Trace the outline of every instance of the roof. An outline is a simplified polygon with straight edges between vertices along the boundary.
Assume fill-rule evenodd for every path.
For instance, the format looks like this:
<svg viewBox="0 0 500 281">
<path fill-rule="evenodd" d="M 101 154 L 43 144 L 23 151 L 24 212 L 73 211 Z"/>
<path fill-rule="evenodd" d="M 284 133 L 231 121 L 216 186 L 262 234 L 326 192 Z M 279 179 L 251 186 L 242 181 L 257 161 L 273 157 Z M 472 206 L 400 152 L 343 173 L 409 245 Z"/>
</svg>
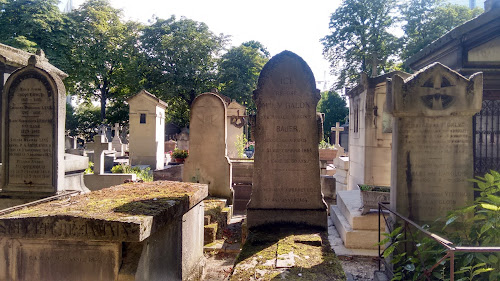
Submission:
<svg viewBox="0 0 500 281">
<path fill-rule="evenodd" d="M 20 68 L 28 65 L 28 59 L 34 54 L 0 43 L 0 61 L 9 66 L 16 68 Z M 54 74 L 58 75 L 62 79 L 63 79 L 69 76 L 64 72 L 49 63 L 43 53 L 36 55 L 40 58 L 36 66 Z"/>
<path fill-rule="evenodd" d="M 346 96 L 351 97 L 357 96 L 365 90 L 365 88 L 373 88 L 378 84 L 386 81 L 387 78 L 391 78 L 394 75 L 399 75 L 405 78 L 409 77 L 411 74 L 405 72 L 399 71 L 393 71 L 388 73 L 374 77 L 369 77 L 365 74 L 362 75 L 359 82 L 357 86 L 353 88 L 346 93 Z"/>
<path fill-rule="evenodd" d="M 129 102 L 139 96 L 145 96 L 157 103 L 157 105 L 161 107 L 165 108 L 169 105 L 167 103 L 158 98 L 154 95 L 145 90 L 141 90 L 139 93 L 127 99 L 126 101 Z"/>
<path fill-rule="evenodd" d="M 481 27 L 493 22 L 500 26 L 500 4 L 497 4 L 488 11 L 474 18 L 451 30 L 441 37 L 425 47 L 421 50 L 405 61 L 405 65 L 410 66 L 412 69 L 419 68 L 414 65 L 437 51 L 444 48 L 447 45 L 455 42 L 459 45 L 462 40 L 463 36 L 474 32 Z"/>
</svg>

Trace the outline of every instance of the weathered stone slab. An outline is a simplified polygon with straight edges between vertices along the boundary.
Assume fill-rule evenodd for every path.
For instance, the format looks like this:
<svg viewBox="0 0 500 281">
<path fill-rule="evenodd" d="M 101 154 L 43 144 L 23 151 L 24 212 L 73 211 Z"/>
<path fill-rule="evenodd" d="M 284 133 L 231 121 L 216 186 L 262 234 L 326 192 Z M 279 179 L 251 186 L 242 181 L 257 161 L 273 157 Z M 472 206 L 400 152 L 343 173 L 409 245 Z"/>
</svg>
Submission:
<svg viewBox="0 0 500 281">
<path fill-rule="evenodd" d="M 482 74 L 475 74 L 468 79 L 436 62 L 406 80 L 395 75 L 392 82 L 392 113 L 395 118 L 393 132 L 391 204 L 397 211 L 420 223 L 430 222 L 446 215 L 447 211 L 460 207 L 473 200 L 472 184 L 467 180 L 473 178 L 472 116 L 481 110 L 482 96 Z"/>
<path fill-rule="evenodd" d="M 0 216 L 0 280 L 74 280 L 83 281 L 106 280 L 132 280 L 139 281 L 162 280 L 167 276 L 173 280 L 198 280 L 203 271 L 203 206 L 201 202 L 209 193 L 206 185 L 200 184 L 159 181 L 142 184 L 125 184 L 64 200 L 54 201 L 33 206 Z"/>
<path fill-rule="evenodd" d="M 59 201 L 45 203 L 0 216 L 0 237 L 39 239 L 79 240 L 140 242 L 147 238 L 154 232 L 184 213 L 208 195 L 206 185 L 200 184 L 160 181 L 148 183 L 144 183 L 139 186 L 132 184 L 125 184 L 74 197 L 67 203 L 69 207 L 59 208 L 63 203 Z M 158 205 L 154 210 L 150 210 L 147 206 Z"/>
<path fill-rule="evenodd" d="M 283 222 L 302 223 L 326 227 L 327 223 L 326 206 L 321 194 L 318 143 L 319 143 L 319 130 L 316 113 L 316 106 L 319 99 L 319 92 L 316 88 L 313 74 L 307 64 L 297 55 L 287 50 L 274 57 L 266 64 L 259 77 L 258 88 L 254 93 L 257 109 L 255 136 L 256 146 L 252 194 L 247 211 L 248 227 L 252 227 L 268 223 Z"/>
<path fill-rule="evenodd" d="M 42 281 L 65 280 L 117 280 L 120 258 L 121 244 L 117 243 L 61 241 L 32 240 L 0 239 L 0 249 L 9 249 L 17 256 L 10 261 L 14 263 L 12 266 L 15 270 L 15 280 L 37 280 Z M 0 268 L 5 266 L 3 263 Z M 10 269 L 5 268 L 6 272 Z"/>
<path fill-rule="evenodd" d="M 208 184 L 210 196 L 222 197 L 232 201 L 231 174 L 231 164 L 227 155 L 226 143 L 227 133 L 226 106 L 223 100 L 217 95 L 213 93 L 205 93 L 196 97 L 191 108 L 189 143 L 189 157 L 186 159 L 183 170 L 183 182 L 195 182 Z"/>
</svg>

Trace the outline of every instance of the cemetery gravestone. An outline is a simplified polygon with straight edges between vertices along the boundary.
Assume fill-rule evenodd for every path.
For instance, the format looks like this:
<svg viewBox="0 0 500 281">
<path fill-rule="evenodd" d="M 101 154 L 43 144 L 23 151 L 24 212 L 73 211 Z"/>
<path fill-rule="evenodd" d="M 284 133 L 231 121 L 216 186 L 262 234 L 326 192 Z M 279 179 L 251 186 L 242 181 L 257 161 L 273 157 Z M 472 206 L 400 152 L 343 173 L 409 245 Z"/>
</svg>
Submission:
<svg viewBox="0 0 500 281">
<path fill-rule="evenodd" d="M 319 137 L 316 113 L 316 106 L 320 98 L 313 74 L 306 62 L 292 52 L 284 51 L 271 59 L 264 67 L 260 75 L 257 89 L 254 93 L 257 109 L 255 136 L 256 146 L 253 183 L 251 199 L 247 209 L 247 223 L 250 228 L 264 224 L 284 222 L 301 223 L 327 228 L 327 207 L 322 197 L 320 182 L 319 155 L 318 149 Z"/>
<path fill-rule="evenodd" d="M 5 84 L 2 102 L 2 160 L 3 166 L 2 193 L 11 193 L 52 194 L 64 189 L 64 151 L 65 141 L 64 137 L 65 121 L 65 88 L 60 78 L 36 66 L 43 57 L 32 55 L 27 66 L 18 70 L 11 75 Z"/>
<path fill-rule="evenodd" d="M 188 182 L 194 182 L 208 184 L 209 191 L 209 195 L 225 198 L 232 202 L 231 173 L 231 165 L 227 154 L 226 143 L 227 131 L 226 106 L 224 102 L 218 95 L 211 93 L 205 93 L 196 97 L 191 108 L 189 143 L 189 156 L 184 164 L 183 177 L 183 181 Z"/>
<path fill-rule="evenodd" d="M 473 178 L 472 116 L 481 109 L 482 99 L 482 74 L 476 73 L 468 79 L 439 63 L 434 63 L 406 80 L 397 75 L 392 78 L 392 98 L 391 109 L 394 117 L 393 136 L 391 194 L 391 204 L 393 209 L 419 223 L 431 222 L 440 217 L 444 217 L 448 211 L 460 207 L 473 200 L 473 185 L 467 180 Z"/>
<path fill-rule="evenodd" d="M 245 118 L 246 112 L 246 108 L 237 102 L 233 100 L 227 107 L 227 117 L 228 121 L 227 132 L 227 154 L 231 159 L 235 158 L 239 158 L 238 154 L 238 150 L 237 146 L 238 138 L 242 138 L 244 135 Z"/>
<path fill-rule="evenodd" d="M 117 152 L 117 156 L 124 156 L 125 154 L 125 146 L 122 142 L 120 136 L 120 127 L 118 123 L 115 123 L 115 124 L 114 128 L 113 126 L 114 134 L 112 141 L 112 148 Z"/>
</svg>

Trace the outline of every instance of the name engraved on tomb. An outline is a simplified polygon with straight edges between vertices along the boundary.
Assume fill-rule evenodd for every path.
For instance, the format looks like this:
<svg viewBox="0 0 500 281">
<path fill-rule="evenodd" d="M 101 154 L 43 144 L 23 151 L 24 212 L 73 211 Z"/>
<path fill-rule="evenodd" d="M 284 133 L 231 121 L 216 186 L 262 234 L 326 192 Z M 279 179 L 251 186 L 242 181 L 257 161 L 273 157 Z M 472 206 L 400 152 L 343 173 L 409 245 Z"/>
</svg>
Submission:
<svg viewBox="0 0 500 281">
<path fill-rule="evenodd" d="M 414 206 L 420 210 L 421 218 L 434 217 L 436 213 L 444 213 L 455 206 L 462 205 L 469 195 L 464 190 L 468 188 L 467 179 L 471 177 L 470 173 L 471 169 L 470 164 L 471 159 L 465 159 L 470 153 L 470 148 L 472 129 L 467 121 L 456 118 L 449 121 L 444 121 L 436 118 L 412 119 L 404 118 L 399 130 L 401 150 L 408 152 L 399 156 L 404 158 L 402 164 L 410 160 L 411 167 L 406 167 L 404 172 L 407 176 L 411 173 L 411 190 L 401 191 L 406 198 L 411 198 Z M 435 191 L 429 192 L 424 189 L 434 189 Z"/>
<path fill-rule="evenodd" d="M 66 239 L 85 238 L 103 240 L 130 240 L 137 236 L 137 229 L 135 225 L 131 224 L 116 222 L 90 221 L 80 222 L 71 222 L 63 220 L 48 221 L 28 220 L 24 219 L 22 220 L 6 220 L 0 221 L 0 235 L 21 238 L 43 238 Z"/>
<path fill-rule="evenodd" d="M 8 156 L 9 160 L 8 173 L 8 184 L 31 186 L 51 186 L 53 181 L 53 135 L 54 131 L 53 127 L 54 119 L 54 95 L 51 91 L 48 83 L 45 78 L 35 74 L 29 73 L 13 82 L 8 98 Z"/>
</svg>

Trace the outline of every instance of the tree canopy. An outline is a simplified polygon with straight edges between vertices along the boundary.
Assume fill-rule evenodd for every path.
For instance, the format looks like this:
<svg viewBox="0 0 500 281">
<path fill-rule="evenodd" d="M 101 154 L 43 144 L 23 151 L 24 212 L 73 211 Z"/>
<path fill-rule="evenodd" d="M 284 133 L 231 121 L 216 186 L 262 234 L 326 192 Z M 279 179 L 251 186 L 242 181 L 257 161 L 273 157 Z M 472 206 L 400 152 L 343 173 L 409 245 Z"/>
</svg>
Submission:
<svg viewBox="0 0 500 281">
<path fill-rule="evenodd" d="M 356 83 L 362 72 L 375 76 L 387 70 L 391 59 L 390 56 L 396 54 L 399 47 L 398 40 L 394 35 L 390 33 L 390 29 L 394 27 L 396 22 L 394 16 L 396 8 L 396 0 L 344 0 L 337 10 L 331 16 L 329 27 L 332 33 L 324 37 L 321 41 L 324 47 L 323 53 L 329 62 L 334 73 L 338 75 L 338 80 L 334 88 L 340 89 L 345 86 L 351 86 Z"/>
<path fill-rule="evenodd" d="M 258 78 L 263 67 L 269 59 L 269 53 L 261 43 L 256 41 L 251 41 L 240 44 L 240 46 L 231 48 L 227 53 L 222 56 L 219 65 L 219 80 L 222 94 L 236 100 L 241 104 L 247 107 L 247 110 L 251 111 L 255 110 L 255 105 L 252 97 L 253 93 L 257 86 Z"/>
<path fill-rule="evenodd" d="M 324 57 L 330 62 L 332 71 L 337 77 L 336 89 L 354 86 L 363 71 L 371 77 L 394 70 L 400 70 L 402 61 L 409 58 L 424 47 L 440 37 L 453 28 L 480 14 L 483 10 L 479 8 L 471 10 L 465 6 L 448 4 L 441 0 L 411 0 L 407 1 L 397 0 L 344 0 L 331 17 L 329 26 L 331 33 L 322 39 Z M 394 33 L 399 27 L 405 33 L 398 38 Z"/>
<path fill-rule="evenodd" d="M 167 116 L 169 120 L 182 126 L 189 122 L 189 109 L 197 94 L 209 91 L 217 86 L 217 59 L 222 51 L 227 39 L 223 34 L 217 35 L 210 31 L 206 24 L 185 18 L 177 19 L 173 16 L 168 19 L 156 18 L 152 24 L 145 27 L 140 38 L 139 49 L 144 58 L 145 62 L 141 71 L 146 78 L 144 86 L 149 91 L 170 104 Z"/>
<path fill-rule="evenodd" d="M 326 92 L 322 92 L 320 101 L 318 103 L 317 107 L 317 111 L 325 114 L 323 125 L 325 137 L 330 136 L 331 128 L 335 126 L 336 122 L 344 123 L 349 113 L 346 102 L 345 97 L 342 97 L 337 93 L 333 91 Z"/>
<path fill-rule="evenodd" d="M 405 23 L 403 26 L 404 33 L 403 40 L 404 44 L 401 57 L 404 60 L 410 57 L 432 42 L 436 40 L 450 30 L 459 25 L 477 16 L 482 13 L 482 9 L 476 8 L 472 10 L 465 6 L 448 4 L 444 4 L 442 0 L 412 0 L 401 4 L 401 10 L 402 18 Z"/>
</svg>

